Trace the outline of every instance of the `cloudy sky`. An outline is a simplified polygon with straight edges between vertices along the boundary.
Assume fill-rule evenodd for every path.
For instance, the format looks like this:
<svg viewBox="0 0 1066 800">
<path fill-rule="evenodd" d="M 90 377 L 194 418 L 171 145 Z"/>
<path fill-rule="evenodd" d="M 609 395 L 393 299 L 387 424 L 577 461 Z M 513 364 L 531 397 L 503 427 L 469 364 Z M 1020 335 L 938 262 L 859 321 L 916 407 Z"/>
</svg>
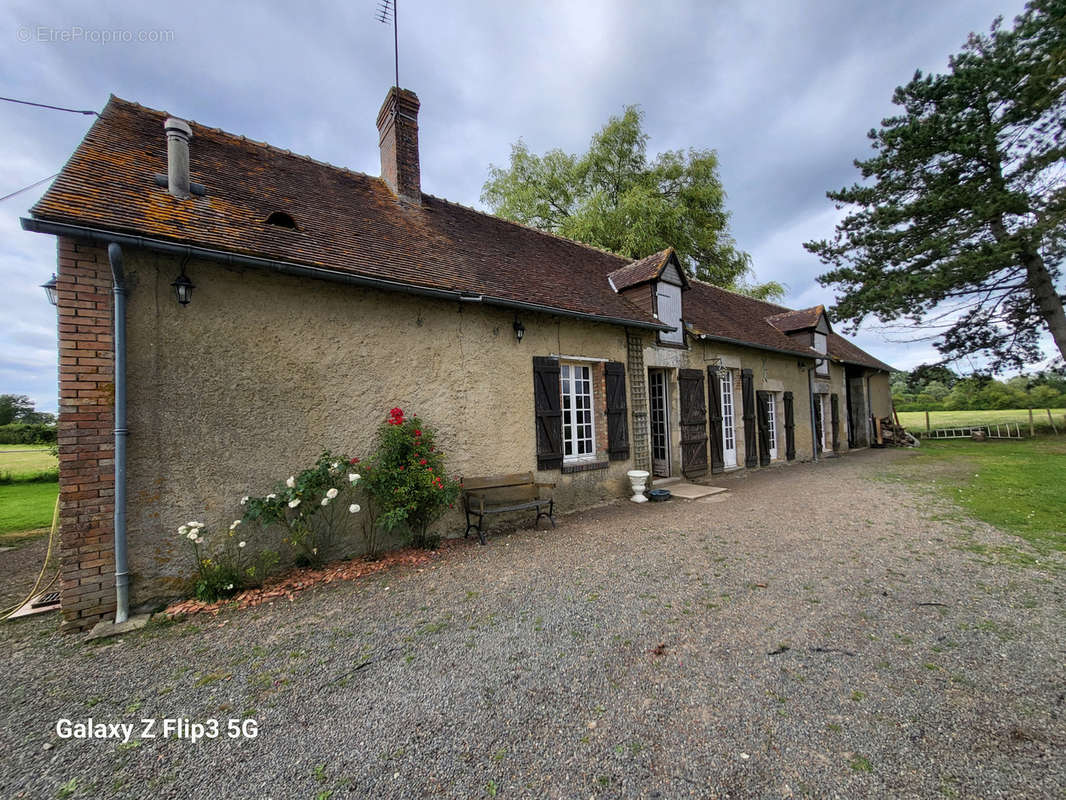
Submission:
<svg viewBox="0 0 1066 800">
<path fill-rule="evenodd" d="M 736 241 L 753 256 L 758 280 L 778 279 L 790 288 L 785 303 L 798 307 L 832 302 L 832 293 L 815 283 L 822 266 L 801 247 L 803 241 L 830 236 L 838 215 L 824 193 L 857 179 L 852 160 L 867 153 L 865 133 L 891 111 L 890 94 L 918 68 L 940 72 L 971 30 L 985 31 L 998 14 L 1010 19 L 1022 10 L 1023 0 L 905 0 L 679 1 L 594 0 L 526 3 L 482 0 L 400 0 L 400 83 L 421 96 L 420 137 L 423 191 L 477 207 L 489 164 L 506 165 L 511 143 L 522 137 L 536 153 L 555 147 L 579 153 L 609 116 L 634 103 L 643 107 L 651 152 L 692 147 L 717 149 Z M 374 20 L 375 0 L 328 4 L 305 2 L 82 3 L 5 0 L 0 15 L 0 95 L 81 109 L 101 109 L 110 94 L 369 174 L 379 174 L 375 116 L 393 77 L 392 31 Z M 48 184 L 0 203 L 0 393 L 28 394 L 41 410 L 56 410 L 55 316 L 38 287 L 55 269 L 55 238 L 21 231 L 18 222 Z M 0 103 L 0 197 L 58 171 L 91 124 L 91 117 Z M 870 329 L 859 334 L 858 343 L 898 367 L 911 367 L 935 356 L 928 344 L 899 344 Z"/>
</svg>

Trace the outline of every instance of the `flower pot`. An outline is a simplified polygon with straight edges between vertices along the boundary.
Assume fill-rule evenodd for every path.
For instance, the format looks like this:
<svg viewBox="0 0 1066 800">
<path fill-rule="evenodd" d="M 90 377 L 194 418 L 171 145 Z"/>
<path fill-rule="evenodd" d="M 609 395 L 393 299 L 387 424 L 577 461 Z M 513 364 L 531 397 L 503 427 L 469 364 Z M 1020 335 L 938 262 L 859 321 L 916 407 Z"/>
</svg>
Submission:
<svg viewBox="0 0 1066 800">
<path fill-rule="evenodd" d="M 639 470 L 631 470 L 627 472 L 627 477 L 630 481 L 633 493 L 630 501 L 640 503 L 647 502 L 647 498 L 644 494 L 647 481 L 650 476 L 649 471 Z"/>
</svg>

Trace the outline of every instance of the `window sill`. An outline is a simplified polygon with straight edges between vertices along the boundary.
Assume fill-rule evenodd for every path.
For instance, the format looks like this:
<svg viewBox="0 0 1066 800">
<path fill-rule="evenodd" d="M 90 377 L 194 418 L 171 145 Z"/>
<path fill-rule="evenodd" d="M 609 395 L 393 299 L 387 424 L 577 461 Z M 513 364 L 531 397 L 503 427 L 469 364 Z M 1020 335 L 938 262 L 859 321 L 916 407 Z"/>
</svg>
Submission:
<svg viewBox="0 0 1066 800">
<path fill-rule="evenodd" d="M 609 468 L 609 461 L 605 460 L 588 460 L 576 461 L 564 462 L 561 468 L 561 474 L 568 474 L 607 469 Z"/>
</svg>

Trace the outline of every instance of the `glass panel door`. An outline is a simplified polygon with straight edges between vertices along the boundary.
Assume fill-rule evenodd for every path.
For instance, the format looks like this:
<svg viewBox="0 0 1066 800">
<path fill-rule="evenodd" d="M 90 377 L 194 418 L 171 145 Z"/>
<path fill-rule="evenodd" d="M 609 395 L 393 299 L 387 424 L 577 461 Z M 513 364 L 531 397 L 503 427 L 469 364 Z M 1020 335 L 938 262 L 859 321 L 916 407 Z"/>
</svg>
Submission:
<svg viewBox="0 0 1066 800">
<path fill-rule="evenodd" d="M 737 459 L 735 417 L 735 410 L 732 375 L 729 370 L 724 370 L 721 375 L 721 390 L 722 428 L 723 454 L 724 467 L 737 467 Z"/>
<path fill-rule="evenodd" d="M 649 386 L 651 445 L 653 475 L 659 477 L 670 477 L 668 399 L 666 373 L 661 370 L 649 370 Z"/>
</svg>

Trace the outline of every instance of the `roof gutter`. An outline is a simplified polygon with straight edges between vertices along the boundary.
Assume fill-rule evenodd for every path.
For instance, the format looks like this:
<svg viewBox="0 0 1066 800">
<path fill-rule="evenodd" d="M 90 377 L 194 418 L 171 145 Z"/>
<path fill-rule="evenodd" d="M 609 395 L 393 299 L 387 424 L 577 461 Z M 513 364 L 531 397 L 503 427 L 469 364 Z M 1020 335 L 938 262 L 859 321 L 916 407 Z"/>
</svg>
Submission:
<svg viewBox="0 0 1066 800">
<path fill-rule="evenodd" d="M 693 332 L 695 336 L 703 340 L 714 341 L 755 349 L 787 355 L 793 357 L 810 358 L 812 361 L 819 357 L 812 352 L 808 355 L 799 351 L 792 351 L 735 339 L 709 334 Z"/>
<path fill-rule="evenodd" d="M 668 325 L 568 310 L 544 305 L 451 290 L 435 289 L 388 280 L 363 276 L 326 268 L 303 265 L 291 262 L 245 255 L 191 245 L 186 245 L 136 235 L 124 234 L 96 228 L 24 217 L 20 219 L 21 226 L 26 231 L 87 239 L 105 244 L 114 243 L 166 254 L 205 259 L 225 264 L 265 269 L 285 274 L 446 300 L 475 303 L 517 310 L 523 310 L 592 321 L 653 330 L 671 331 L 676 330 Z"/>
</svg>

